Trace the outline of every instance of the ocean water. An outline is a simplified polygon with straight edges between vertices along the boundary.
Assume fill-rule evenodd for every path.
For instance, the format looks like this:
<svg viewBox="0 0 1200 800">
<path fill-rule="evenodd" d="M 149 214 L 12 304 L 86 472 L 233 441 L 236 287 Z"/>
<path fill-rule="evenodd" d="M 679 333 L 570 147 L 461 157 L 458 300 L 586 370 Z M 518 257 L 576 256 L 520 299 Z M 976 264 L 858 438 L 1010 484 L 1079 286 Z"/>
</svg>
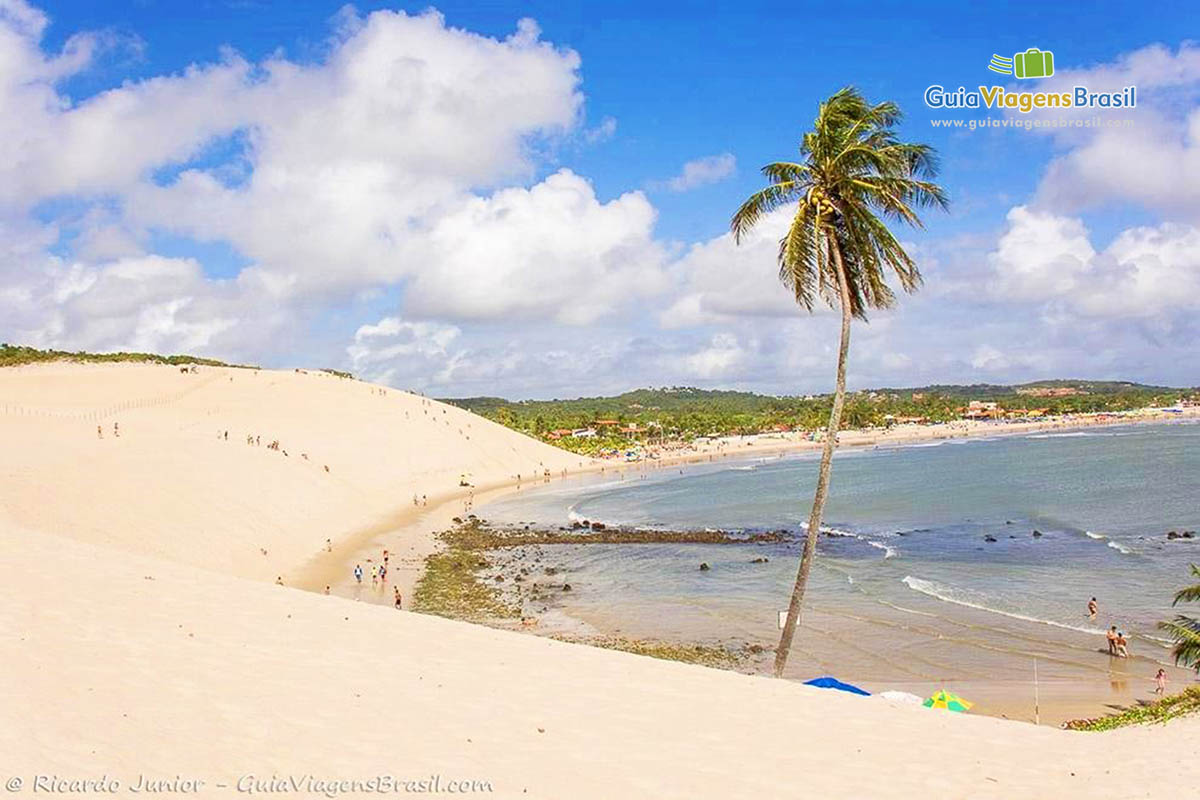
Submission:
<svg viewBox="0 0 1200 800">
<path fill-rule="evenodd" d="M 906 446 L 841 451 L 835 459 L 825 526 L 809 588 L 807 624 L 822 636 L 807 656 L 813 669 L 853 661 L 860 676 L 895 676 L 900 664 L 913 679 L 939 679 L 954 665 L 964 677 L 985 676 L 997 666 L 995 652 L 1038 653 L 1070 670 L 1103 668 L 1093 658 L 1109 623 L 1128 633 L 1135 652 L 1166 661 L 1166 649 L 1154 623 L 1171 615 L 1172 592 L 1188 581 L 1188 562 L 1200 562 L 1200 539 L 1167 541 L 1166 531 L 1200 530 L 1200 425 L 1184 422 L 945 441 Z M 574 591 L 558 599 L 559 608 L 606 632 L 689 639 L 775 641 L 778 611 L 786 608 L 800 547 L 799 543 L 762 545 L 616 545 L 545 548 L 548 555 L 567 572 Z M 633 526 L 743 530 L 803 529 L 815 484 L 815 453 L 673 468 L 614 467 L 601 475 L 523 491 L 477 510 L 490 521 L 562 525 L 579 518 Z M 1087 619 L 1085 606 L 1094 595 L 1102 608 L 1096 620 Z"/>
</svg>

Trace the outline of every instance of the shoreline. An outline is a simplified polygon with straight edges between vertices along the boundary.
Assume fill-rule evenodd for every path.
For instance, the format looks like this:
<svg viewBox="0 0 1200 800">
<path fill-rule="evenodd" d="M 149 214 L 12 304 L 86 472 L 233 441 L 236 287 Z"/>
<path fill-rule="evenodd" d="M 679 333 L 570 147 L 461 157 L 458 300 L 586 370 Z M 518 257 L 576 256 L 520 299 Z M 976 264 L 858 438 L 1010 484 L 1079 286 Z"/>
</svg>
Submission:
<svg viewBox="0 0 1200 800">
<path fill-rule="evenodd" d="M 1156 668 L 1167 655 L 1142 650 L 1127 662 L 1115 662 L 1115 672 L 1107 677 L 1102 673 L 1104 658 L 1080 656 L 1097 663 L 1086 668 L 1076 667 L 1069 677 L 1043 676 L 1040 714 L 1043 724 L 1099 715 L 1116 705 L 1128 705 L 1152 698 L 1150 682 L 1140 673 L 1150 663 Z M 487 624 L 491 627 L 526 632 L 545 637 L 569 635 L 584 643 L 609 637 L 624 637 L 656 644 L 728 647 L 734 650 L 775 644 L 764 639 L 722 640 L 718 637 L 662 637 L 648 633 L 642 625 L 641 635 L 599 620 L 577 615 L 550 602 L 549 615 L 530 615 L 540 618 L 533 626 L 499 619 Z M 991 716 L 1033 722 L 1037 713 L 1028 697 L 1033 683 L 998 677 L 957 681 L 967 694 L 983 702 L 978 712 Z M 1035 434 L 1044 431 L 1070 431 L 1088 428 L 1170 423 L 1181 416 L 1160 414 L 1118 419 L 1056 420 L 1040 424 L 979 426 L 953 432 L 955 438 L 989 438 Z M 577 472 L 572 477 L 586 477 L 610 468 L 624 477 L 665 467 L 761 456 L 766 448 L 760 446 L 677 455 L 673 458 L 638 462 L 605 462 Z M 863 676 L 856 682 L 874 691 L 899 688 L 933 692 L 941 681 L 883 680 Z M 950 436 L 894 437 L 887 441 L 843 441 L 838 449 L 860 449 L 892 445 L 900 447 Z M 1019 621 L 1000 623 L 1024 632 L 1033 639 L 1063 645 L 1062 636 L 1025 630 Z M 957 608 L 944 614 L 958 621 L 978 618 L 977 625 L 989 625 L 989 615 Z M 821 446 L 817 443 L 774 443 L 774 452 L 805 451 Z M 857 676 L 848 663 L 836 662 L 828 669 L 852 680 Z M 479 505 L 509 494 L 514 487 L 497 487 Z M 1173 680 L 1182 686 L 1192 681 L 1190 677 L 1172 667 Z M 1094 637 L 1067 633 L 1066 637 L 1094 643 Z M 489 581 L 503 570 L 485 569 Z M 1198 415 L 1188 414 L 1183 417 L 1191 422 Z M 552 540 L 533 544 L 562 544 Z M 534 528 L 547 528 L 547 520 Z"/>
<path fill-rule="evenodd" d="M 424 559 L 439 549 L 436 533 L 450 525 L 454 516 L 464 516 L 476 508 L 514 493 L 566 480 L 591 477 L 612 470 L 622 475 L 627 471 L 641 472 L 727 460 L 819 451 L 823 443 L 795 438 L 796 434 L 757 434 L 741 437 L 732 437 L 685 452 L 676 451 L 636 461 L 606 460 L 580 456 L 582 466 L 542 478 L 527 480 L 508 479 L 477 487 L 466 487 L 431 497 L 427 506 L 402 507 L 333 541 L 332 552 L 319 551 L 294 570 L 299 575 L 291 584 L 304 591 L 323 592 L 325 586 L 349 588 L 349 577 L 357 560 L 372 561 L 371 551 L 402 552 L 407 560 L 394 574 L 406 578 L 400 584 L 404 598 L 409 598 L 424 569 Z M 1143 409 L 1126 417 L 1088 415 L 1031 422 L 1001 423 L 969 421 L 931 425 L 905 425 L 882 431 L 848 430 L 841 431 L 836 451 L 896 446 L 900 447 L 945 440 L 1015 436 L 1051 431 L 1166 423 L 1182 419 L 1200 419 L 1200 408 L 1188 408 L 1179 414 Z M 456 506 L 473 497 L 470 508 Z"/>
</svg>

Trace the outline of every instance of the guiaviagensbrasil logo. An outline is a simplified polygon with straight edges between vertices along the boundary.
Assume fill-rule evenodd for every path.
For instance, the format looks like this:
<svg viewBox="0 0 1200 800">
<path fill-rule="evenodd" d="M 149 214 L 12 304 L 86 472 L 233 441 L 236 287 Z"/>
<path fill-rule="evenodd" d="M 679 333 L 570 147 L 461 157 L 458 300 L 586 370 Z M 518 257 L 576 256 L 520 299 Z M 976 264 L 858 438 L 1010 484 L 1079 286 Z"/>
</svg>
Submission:
<svg viewBox="0 0 1200 800">
<path fill-rule="evenodd" d="M 994 72 L 1007 75 L 1012 75 L 1019 79 L 1043 78 L 1052 76 L 1054 72 L 1054 58 L 1052 52 L 1039 50 L 1038 48 L 1030 48 L 1022 53 L 1016 53 L 1011 59 L 994 53 L 987 68 Z"/>
<path fill-rule="evenodd" d="M 1075 85 L 1069 90 L 1024 92 L 1008 91 L 1000 85 L 987 86 L 981 85 L 974 91 L 960 85 L 956 90 L 947 90 L 942 84 L 932 84 L 925 90 L 924 99 L 927 107 L 941 109 L 958 108 L 1011 110 L 1025 114 L 1036 110 L 1082 108 L 1103 109 L 1136 108 L 1136 86 L 1128 86 L 1118 91 L 1092 91 L 1086 86 Z M 989 71 L 1023 80 L 1049 78 L 1055 75 L 1055 58 L 1053 52 L 1033 47 L 1009 57 L 993 54 L 987 65 Z"/>
</svg>

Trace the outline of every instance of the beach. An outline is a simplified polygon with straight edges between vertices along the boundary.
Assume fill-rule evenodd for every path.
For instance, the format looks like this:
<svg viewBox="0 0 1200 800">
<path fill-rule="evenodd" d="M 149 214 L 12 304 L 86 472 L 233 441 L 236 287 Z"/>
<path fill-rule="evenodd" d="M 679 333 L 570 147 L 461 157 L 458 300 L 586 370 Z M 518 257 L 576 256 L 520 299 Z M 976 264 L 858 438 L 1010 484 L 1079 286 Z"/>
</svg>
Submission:
<svg viewBox="0 0 1200 800">
<path fill-rule="evenodd" d="M 1193 504 L 1200 428 L 1185 417 L 1170 422 L 1050 431 L 840 450 L 801 635 L 787 675 L 800 680 L 831 673 L 874 691 L 899 689 L 927 696 L 944 684 L 977 701 L 976 712 L 1055 725 L 1153 699 L 1155 671 L 1163 667 L 1176 689 L 1195 683 L 1194 673 L 1175 668 L 1157 623 L 1172 616 L 1171 597 L 1196 558 L 1196 538 L 1170 538 L 1198 527 Z M 553 632 L 564 618 L 582 623 L 591 633 L 746 648 L 773 646 L 778 637 L 775 618 L 791 588 L 815 473 L 814 454 L 752 456 L 602 479 L 582 477 L 483 506 L 479 513 L 497 526 L 552 527 L 589 521 L 647 532 L 688 530 L 781 531 L 782 541 L 719 545 L 647 541 L 639 544 L 545 545 L 497 553 L 487 576 L 502 575 L 505 587 L 526 570 L 554 569 L 555 577 L 533 579 L 549 602 L 523 604 L 535 611 L 548 604 L 552 614 L 538 626 Z M 1109 657 L 1104 634 L 1111 624 L 1128 636 L 1132 658 Z M 1090 619 L 1085 602 L 1099 594 L 1098 615 Z M 554 592 L 554 581 L 571 583 L 571 593 Z M 747 665 L 765 673 L 769 662 Z"/>
<path fill-rule="evenodd" d="M 825 796 L 1174 797 L 1200 777 L 1190 754 L 1198 720 L 1085 735 L 982 716 L 932 712 L 774 680 L 550 640 L 321 594 L 321 582 L 347 579 L 346 565 L 392 544 L 404 586 L 411 585 L 438 529 L 473 495 L 476 506 L 514 490 L 601 467 L 435 401 L 321 372 L 204 368 L 193 374 L 169 366 L 53 364 L 0 370 L 0 513 L 1 569 L 9 600 L 0 611 L 4 672 L 0 737 L 6 779 L 19 776 L 29 792 L 37 776 L 117 780 L 127 788 L 143 777 L 200 781 L 196 794 L 223 796 L 293 775 L 328 781 L 475 781 L 478 792 L 498 797 L 775 797 L 801 790 Z"/>
</svg>

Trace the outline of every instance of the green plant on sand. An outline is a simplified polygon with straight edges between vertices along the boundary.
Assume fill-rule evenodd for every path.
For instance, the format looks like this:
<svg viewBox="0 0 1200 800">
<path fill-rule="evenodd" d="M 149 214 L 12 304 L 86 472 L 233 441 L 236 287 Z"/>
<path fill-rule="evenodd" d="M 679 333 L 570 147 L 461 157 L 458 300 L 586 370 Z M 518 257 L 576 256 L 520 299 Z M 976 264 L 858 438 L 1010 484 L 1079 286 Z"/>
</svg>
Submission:
<svg viewBox="0 0 1200 800">
<path fill-rule="evenodd" d="M 1141 704 L 1112 715 L 1095 718 L 1072 720 L 1064 723 L 1063 727 L 1071 730 L 1084 731 L 1103 731 L 1133 725 L 1153 723 L 1162 723 L 1177 717 L 1200 712 L 1200 686 L 1190 686 L 1181 693 L 1163 698 L 1152 702 Z"/>
</svg>

